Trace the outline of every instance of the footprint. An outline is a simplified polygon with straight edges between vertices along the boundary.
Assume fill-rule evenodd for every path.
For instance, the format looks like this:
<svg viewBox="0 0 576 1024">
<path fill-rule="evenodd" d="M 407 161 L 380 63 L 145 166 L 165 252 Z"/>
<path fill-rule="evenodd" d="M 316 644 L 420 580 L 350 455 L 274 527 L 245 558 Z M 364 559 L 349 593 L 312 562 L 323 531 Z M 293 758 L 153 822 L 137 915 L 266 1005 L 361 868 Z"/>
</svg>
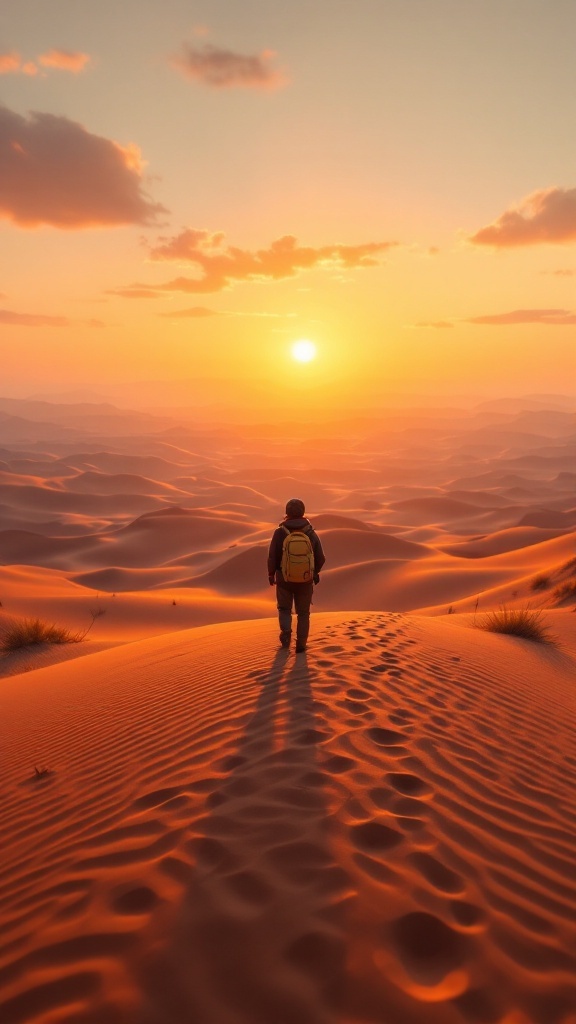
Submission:
<svg viewBox="0 0 576 1024">
<path fill-rule="evenodd" d="M 446 728 L 447 724 L 447 720 L 445 716 L 440 715 L 436 714 L 432 714 L 430 719 L 433 724 L 442 729 Z"/>
<path fill-rule="evenodd" d="M 355 847 L 363 851 L 382 851 L 392 849 L 402 841 L 404 837 L 400 832 L 378 821 L 372 821 L 351 827 L 351 838 Z"/>
<path fill-rule="evenodd" d="M 404 817 L 420 818 L 424 811 L 426 806 L 416 799 L 408 797 L 404 797 L 400 799 L 396 798 L 391 805 L 391 809 L 394 814 Z"/>
<path fill-rule="evenodd" d="M 465 887 L 462 878 L 441 862 L 429 854 L 422 852 L 417 852 L 411 855 L 410 859 L 429 883 L 439 890 L 446 893 L 458 893 L 463 891 Z"/>
<path fill-rule="evenodd" d="M 375 787 L 368 790 L 368 796 L 376 806 L 382 809 L 388 809 L 390 805 L 392 795 L 389 789 L 382 787 Z"/>
<path fill-rule="evenodd" d="M 224 772 L 231 771 L 246 764 L 247 758 L 240 755 L 233 755 L 224 759 L 223 759 L 219 766 L 219 770 Z"/>
<path fill-rule="evenodd" d="M 391 927 L 393 945 L 402 964 L 408 975 L 418 984 L 428 986 L 437 986 L 447 974 L 462 966 L 466 955 L 466 941 L 464 936 L 447 925 L 439 918 L 427 912 L 418 911 L 407 914 L 395 920 Z"/>
<path fill-rule="evenodd" d="M 387 777 L 390 783 L 395 790 L 403 795 L 414 796 L 419 796 L 432 793 L 431 787 L 419 777 L 409 773 L 389 773 Z"/>
<path fill-rule="evenodd" d="M 404 734 L 396 731 L 378 727 L 371 727 L 366 730 L 366 735 L 376 744 L 380 746 L 389 746 L 396 745 L 403 742 L 406 738 Z"/>
<path fill-rule="evenodd" d="M 344 703 L 345 710 L 349 711 L 353 714 L 358 715 L 365 715 L 369 713 L 369 708 L 363 703 L 357 701 L 351 700 L 347 698 L 343 703 Z"/>
<path fill-rule="evenodd" d="M 458 900 L 452 900 L 449 905 L 455 921 L 460 925 L 466 927 L 472 927 L 481 924 L 485 919 L 484 912 L 477 906 L 466 901 Z"/>
<path fill-rule="evenodd" d="M 237 858 L 230 853 L 226 845 L 218 840 L 207 836 L 200 836 L 189 841 L 186 845 L 187 851 L 193 854 L 199 864 L 204 867 L 216 868 L 231 872 L 237 865 Z"/>
<path fill-rule="evenodd" d="M 158 864 L 159 869 L 166 875 L 182 885 L 190 881 L 191 868 L 189 863 L 182 859 L 173 855 L 169 855 L 160 860 Z"/>
<path fill-rule="evenodd" d="M 130 889 L 120 894 L 113 899 L 112 904 L 114 908 L 119 914 L 128 915 L 144 914 L 150 911 L 158 902 L 158 896 L 152 889 L 146 886 L 138 886 Z"/>
<path fill-rule="evenodd" d="M 446 709 L 446 701 L 440 698 L 433 696 L 429 696 L 429 704 L 442 709 Z"/>
</svg>

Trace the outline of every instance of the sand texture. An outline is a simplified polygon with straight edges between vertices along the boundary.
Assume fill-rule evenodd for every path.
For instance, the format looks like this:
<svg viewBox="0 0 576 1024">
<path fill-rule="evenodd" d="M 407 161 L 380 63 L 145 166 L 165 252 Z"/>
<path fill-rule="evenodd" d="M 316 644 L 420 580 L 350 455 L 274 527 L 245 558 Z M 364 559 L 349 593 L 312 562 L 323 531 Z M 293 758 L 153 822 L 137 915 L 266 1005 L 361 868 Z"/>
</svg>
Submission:
<svg viewBox="0 0 576 1024">
<path fill-rule="evenodd" d="M 145 641 L 4 680 L 0 702 L 8 739 L 3 757 L 1 1019 L 12 1024 L 108 1021 L 129 1024 L 180 1024 L 184 1021 L 260 1024 L 381 1022 L 452 1024 L 474 1021 L 573 1024 L 576 989 L 576 894 L 574 884 L 576 745 L 575 651 L 550 649 L 441 620 L 382 613 L 326 614 L 316 616 L 314 637 L 306 656 L 275 650 L 276 627 L 272 620 L 205 627 Z M 570 613 L 556 613 L 560 627 Z"/>
<path fill-rule="evenodd" d="M 573 412 L 399 410 L 379 420 L 343 423 L 287 440 L 285 428 L 173 428 L 152 436 L 98 434 L 89 413 L 72 427 L 55 405 L 51 420 L 27 426 L 23 416 L 0 436 L 0 642 L 12 625 L 34 617 L 88 633 L 80 644 L 40 644 L 0 653 L 0 783 L 0 1021 L 4 1024 L 576 1024 L 576 532 Z M 310 643 L 304 655 L 280 649 L 265 554 L 287 497 L 303 495 L 328 559 L 314 597 Z M 478 629 L 484 614 L 501 606 L 538 610 L 557 642 L 546 644 Z"/>
</svg>

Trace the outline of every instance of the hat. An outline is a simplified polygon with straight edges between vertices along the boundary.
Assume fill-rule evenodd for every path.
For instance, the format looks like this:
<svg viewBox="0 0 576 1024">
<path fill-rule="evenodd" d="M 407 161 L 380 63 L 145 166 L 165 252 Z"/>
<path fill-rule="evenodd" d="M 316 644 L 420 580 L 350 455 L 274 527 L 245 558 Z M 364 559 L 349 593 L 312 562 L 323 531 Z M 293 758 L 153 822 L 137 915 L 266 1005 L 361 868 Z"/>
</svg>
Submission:
<svg viewBox="0 0 576 1024">
<path fill-rule="evenodd" d="M 290 498 L 286 505 L 286 515 L 291 518 L 298 518 L 303 516 L 305 511 L 305 504 L 300 498 Z"/>
</svg>

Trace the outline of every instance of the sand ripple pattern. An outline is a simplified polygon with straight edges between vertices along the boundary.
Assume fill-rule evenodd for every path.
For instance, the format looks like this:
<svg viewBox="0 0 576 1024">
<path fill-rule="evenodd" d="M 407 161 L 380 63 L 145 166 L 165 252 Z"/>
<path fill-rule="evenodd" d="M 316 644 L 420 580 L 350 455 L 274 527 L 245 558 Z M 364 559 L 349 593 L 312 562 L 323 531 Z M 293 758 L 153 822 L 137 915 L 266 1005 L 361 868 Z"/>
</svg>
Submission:
<svg viewBox="0 0 576 1024">
<path fill-rule="evenodd" d="M 2 765 L 0 1019 L 9 1024 L 458 1024 L 576 1024 L 576 895 L 574 883 L 576 740 L 574 661 L 569 655 L 401 614 L 315 615 L 312 642 L 305 657 L 276 650 L 277 627 L 269 620 L 207 627 L 145 642 L 4 681 L 0 701 L 8 738 Z M 51 770 L 40 778 L 31 773 L 34 762 Z M 553 673 L 553 696 L 542 684 Z"/>
</svg>

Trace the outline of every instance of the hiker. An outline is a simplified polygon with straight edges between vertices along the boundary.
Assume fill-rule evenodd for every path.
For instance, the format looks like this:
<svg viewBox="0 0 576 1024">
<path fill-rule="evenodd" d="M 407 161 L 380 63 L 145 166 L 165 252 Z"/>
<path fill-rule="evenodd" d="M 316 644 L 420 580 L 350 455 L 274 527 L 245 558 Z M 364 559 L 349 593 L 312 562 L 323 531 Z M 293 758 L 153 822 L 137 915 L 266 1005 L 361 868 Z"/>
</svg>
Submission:
<svg viewBox="0 0 576 1024">
<path fill-rule="evenodd" d="M 286 648 L 290 646 L 292 627 L 292 607 L 294 603 L 297 618 L 296 641 L 296 653 L 305 652 L 309 630 L 310 606 L 312 602 L 313 589 L 320 581 L 319 573 L 326 561 L 320 540 L 308 519 L 304 518 L 305 506 L 301 499 L 293 498 L 286 503 L 286 515 L 273 534 L 268 555 L 268 575 L 270 586 L 276 585 L 276 591 L 281 645 Z"/>
</svg>

